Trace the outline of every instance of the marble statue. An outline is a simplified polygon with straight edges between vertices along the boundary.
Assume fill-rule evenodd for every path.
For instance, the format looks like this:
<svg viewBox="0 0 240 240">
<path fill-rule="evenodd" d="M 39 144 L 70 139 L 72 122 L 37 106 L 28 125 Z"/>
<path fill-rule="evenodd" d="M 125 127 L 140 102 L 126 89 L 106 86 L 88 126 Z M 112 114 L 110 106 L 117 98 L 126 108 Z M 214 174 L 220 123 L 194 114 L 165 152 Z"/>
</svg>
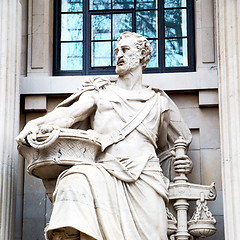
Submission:
<svg viewBox="0 0 240 240">
<path fill-rule="evenodd" d="M 116 57 L 116 72 L 118 76 L 116 80 L 105 77 L 99 77 L 91 78 L 85 82 L 80 90 L 61 103 L 50 113 L 44 116 L 28 122 L 17 138 L 19 145 L 29 145 L 30 138 L 33 143 L 39 134 L 51 133 L 56 130 L 63 132 L 79 123 L 89 119 L 90 129 L 89 136 L 95 135 L 101 146 L 95 155 L 93 161 L 82 161 L 59 174 L 52 198 L 53 206 L 51 218 L 46 230 L 46 239 L 53 240 L 68 239 L 95 240 L 167 240 L 167 219 L 166 206 L 168 202 L 168 179 L 164 177 L 159 163 L 173 157 L 172 147 L 175 140 L 181 135 L 189 145 L 191 139 L 191 135 L 176 106 L 163 91 L 154 89 L 142 85 L 142 74 L 149 60 L 152 49 L 147 39 L 137 33 L 123 32 L 115 49 Z M 187 173 L 191 172 L 192 162 L 185 154 L 174 158 L 175 171 L 181 173 L 182 169 Z M 84 151 L 88 151 L 87 146 Z"/>
</svg>

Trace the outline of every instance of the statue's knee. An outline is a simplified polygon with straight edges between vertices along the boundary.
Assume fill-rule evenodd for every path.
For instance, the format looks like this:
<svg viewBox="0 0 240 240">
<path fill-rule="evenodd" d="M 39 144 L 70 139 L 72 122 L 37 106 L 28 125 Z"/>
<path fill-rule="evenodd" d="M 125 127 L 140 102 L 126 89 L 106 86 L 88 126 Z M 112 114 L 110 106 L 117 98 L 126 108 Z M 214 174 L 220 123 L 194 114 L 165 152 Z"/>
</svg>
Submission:
<svg viewBox="0 0 240 240">
<path fill-rule="evenodd" d="M 80 185 L 78 184 L 88 184 L 88 181 L 85 175 L 84 174 L 74 173 L 75 174 L 71 174 L 67 176 L 66 176 L 60 180 L 59 185 L 62 187 L 71 187 L 75 188 L 75 187 Z"/>
</svg>

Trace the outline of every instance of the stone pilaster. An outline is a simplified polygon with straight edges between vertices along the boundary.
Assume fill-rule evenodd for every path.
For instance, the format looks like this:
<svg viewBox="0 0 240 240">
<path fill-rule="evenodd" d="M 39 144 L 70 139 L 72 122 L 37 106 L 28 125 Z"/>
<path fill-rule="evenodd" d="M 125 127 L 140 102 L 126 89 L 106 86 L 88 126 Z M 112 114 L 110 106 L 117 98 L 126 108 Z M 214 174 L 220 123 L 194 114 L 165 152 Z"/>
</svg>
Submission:
<svg viewBox="0 0 240 240">
<path fill-rule="evenodd" d="M 220 123 L 221 139 L 222 161 L 222 174 L 223 192 L 224 210 L 225 232 L 225 240 L 235 239 L 239 239 L 240 213 L 239 201 L 240 199 L 240 44 L 240 0 L 216 0 L 217 27 L 218 53 L 219 96 L 220 106 Z"/>
<path fill-rule="evenodd" d="M 19 118 L 19 95 L 20 59 L 21 35 L 21 4 L 19 0 L 0 0 L 0 78 L 0 187 L 0 239 L 5 240 L 12 240 L 14 235 L 15 195 L 14 183 L 15 173 L 15 166 L 18 157 L 16 149 L 15 138 L 18 132 Z"/>
</svg>

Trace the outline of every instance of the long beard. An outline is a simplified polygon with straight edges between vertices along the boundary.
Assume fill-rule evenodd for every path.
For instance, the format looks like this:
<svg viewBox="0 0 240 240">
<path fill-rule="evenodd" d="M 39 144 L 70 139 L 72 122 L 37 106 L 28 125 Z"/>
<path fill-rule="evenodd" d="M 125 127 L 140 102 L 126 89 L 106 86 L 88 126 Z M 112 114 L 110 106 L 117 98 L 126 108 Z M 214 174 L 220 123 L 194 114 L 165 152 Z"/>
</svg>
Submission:
<svg viewBox="0 0 240 240">
<path fill-rule="evenodd" d="M 116 65 L 116 73 L 120 75 L 124 75 L 139 66 L 140 62 L 139 57 L 137 56 L 132 56 L 131 58 L 125 59 L 124 58 L 125 62 L 123 65 Z"/>
</svg>

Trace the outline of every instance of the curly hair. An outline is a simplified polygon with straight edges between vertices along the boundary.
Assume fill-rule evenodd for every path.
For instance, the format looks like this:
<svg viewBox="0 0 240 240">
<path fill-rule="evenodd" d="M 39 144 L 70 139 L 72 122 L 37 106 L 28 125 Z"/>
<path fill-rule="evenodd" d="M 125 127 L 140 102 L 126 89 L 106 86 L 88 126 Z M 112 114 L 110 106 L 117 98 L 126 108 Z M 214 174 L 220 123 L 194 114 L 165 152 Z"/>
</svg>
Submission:
<svg viewBox="0 0 240 240">
<path fill-rule="evenodd" d="M 134 43 L 139 51 L 145 50 L 145 55 L 141 60 L 143 72 L 145 69 L 147 64 L 150 60 L 151 58 L 152 48 L 149 42 L 146 38 L 141 35 L 134 32 L 132 32 L 126 31 L 122 33 L 118 39 L 118 42 L 124 38 L 132 37 L 136 38 L 135 39 Z"/>
</svg>

